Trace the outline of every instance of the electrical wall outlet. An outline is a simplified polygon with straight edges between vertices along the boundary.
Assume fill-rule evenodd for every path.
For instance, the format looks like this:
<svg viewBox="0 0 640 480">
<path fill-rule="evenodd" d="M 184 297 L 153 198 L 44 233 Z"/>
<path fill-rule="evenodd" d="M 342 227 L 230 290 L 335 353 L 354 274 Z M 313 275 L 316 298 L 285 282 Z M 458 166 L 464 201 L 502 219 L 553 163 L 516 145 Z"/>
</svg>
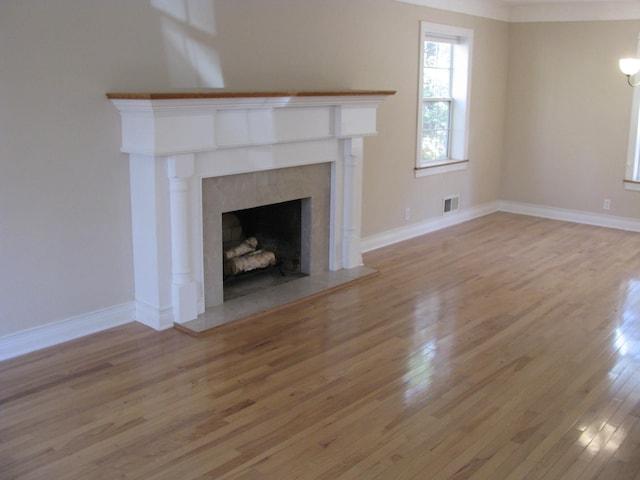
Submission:
<svg viewBox="0 0 640 480">
<path fill-rule="evenodd" d="M 611 200 L 607 198 L 605 198 L 603 204 L 603 209 L 606 210 L 610 210 L 611 208 Z"/>
<path fill-rule="evenodd" d="M 411 213 L 410 208 L 405 208 L 404 217 L 405 221 L 406 221 L 410 220 L 411 216 Z"/>
</svg>

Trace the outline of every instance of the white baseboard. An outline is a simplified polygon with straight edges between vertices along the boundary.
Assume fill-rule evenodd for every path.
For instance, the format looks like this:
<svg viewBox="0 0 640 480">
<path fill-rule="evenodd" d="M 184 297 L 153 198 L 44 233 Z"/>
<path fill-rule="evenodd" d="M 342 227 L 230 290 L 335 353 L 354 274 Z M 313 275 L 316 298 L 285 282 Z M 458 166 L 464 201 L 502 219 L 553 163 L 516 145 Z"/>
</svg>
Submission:
<svg viewBox="0 0 640 480">
<path fill-rule="evenodd" d="M 508 201 L 498 201 L 498 210 L 511 213 L 522 214 L 558 220 L 597 226 L 637 232 L 640 232 L 640 220 L 632 218 L 598 214 L 590 212 L 566 209 L 532 204 Z"/>
<path fill-rule="evenodd" d="M 493 202 L 461 210 L 455 213 L 451 213 L 437 217 L 432 218 L 425 221 L 373 235 L 363 238 L 361 242 L 361 248 L 363 252 L 367 252 L 406 240 L 451 226 L 498 211 L 498 202 Z"/>
<path fill-rule="evenodd" d="M 135 320 L 147 326 L 159 331 L 173 327 L 173 308 L 172 306 L 161 308 L 159 309 L 139 300 L 134 302 L 134 316 Z"/>
<path fill-rule="evenodd" d="M 361 242 L 362 251 L 367 252 L 432 232 L 492 213 L 501 211 L 611 228 L 640 232 L 640 220 L 631 218 L 605 215 L 538 205 L 507 201 L 498 201 L 465 209 L 458 212 L 437 217 L 428 220 L 363 238 Z M 134 321 L 137 310 L 133 301 L 94 312 L 74 317 L 58 322 L 0 337 L 0 361 L 15 357 L 34 351 Z M 145 310 L 138 305 L 139 322 L 157 329 L 167 328 L 166 312 L 160 312 L 162 321 L 158 322 L 155 316 L 152 322 L 142 314 Z"/>
<path fill-rule="evenodd" d="M 0 337 L 0 361 L 15 357 L 77 338 L 128 323 L 133 321 L 134 315 L 134 306 L 133 301 L 94 312 L 77 316 L 58 322 L 26 330 Z"/>
<path fill-rule="evenodd" d="M 362 251 L 367 252 L 422 235 L 498 211 L 534 216 L 558 220 L 624 230 L 640 232 L 640 220 L 632 218 L 598 214 L 589 212 L 509 201 L 498 201 L 462 210 L 459 212 L 429 219 L 423 222 L 416 223 L 363 238 L 361 242 Z"/>
</svg>

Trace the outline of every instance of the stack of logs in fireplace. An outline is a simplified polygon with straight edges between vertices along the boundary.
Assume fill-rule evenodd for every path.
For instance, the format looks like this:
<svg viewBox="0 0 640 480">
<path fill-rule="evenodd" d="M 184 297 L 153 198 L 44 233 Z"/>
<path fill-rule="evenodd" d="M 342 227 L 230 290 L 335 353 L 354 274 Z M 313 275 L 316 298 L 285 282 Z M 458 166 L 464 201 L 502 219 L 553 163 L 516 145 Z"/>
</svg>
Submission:
<svg viewBox="0 0 640 480">
<path fill-rule="evenodd" d="M 254 237 L 250 237 L 239 244 L 224 251 L 224 275 L 236 275 L 254 270 L 267 268 L 276 264 L 276 257 L 274 252 L 262 249 L 258 249 L 258 240 Z"/>
</svg>

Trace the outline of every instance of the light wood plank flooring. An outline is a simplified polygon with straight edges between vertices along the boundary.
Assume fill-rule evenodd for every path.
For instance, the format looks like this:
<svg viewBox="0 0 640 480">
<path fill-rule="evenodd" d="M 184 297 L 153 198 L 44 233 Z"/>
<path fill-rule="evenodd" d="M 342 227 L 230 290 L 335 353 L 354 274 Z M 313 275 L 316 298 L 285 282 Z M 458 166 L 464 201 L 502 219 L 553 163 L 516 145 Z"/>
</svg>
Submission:
<svg viewBox="0 0 640 480">
<path fill-rule="evenodd" d="M 134 323 L 0 364 L 0 478 L 5 479 L 466 479 L 640 479 L 640 234 L 499 213 L 370 253 L 365 263 L 381 273 L 363 282 L 254 319 L 230 323 L 199 339 L 173 330 L 158 333 Z"/>
</svg>

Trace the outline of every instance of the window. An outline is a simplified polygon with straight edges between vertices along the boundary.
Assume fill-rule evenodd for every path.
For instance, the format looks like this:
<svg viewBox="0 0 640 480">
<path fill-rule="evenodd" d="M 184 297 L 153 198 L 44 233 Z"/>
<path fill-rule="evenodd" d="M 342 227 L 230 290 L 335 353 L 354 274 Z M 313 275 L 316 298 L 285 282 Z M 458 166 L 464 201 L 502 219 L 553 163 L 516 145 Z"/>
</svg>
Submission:
<svg viewBox="0 0 640 480">
<path fill-rule="evenodd" d="M 450 139 L 452 96 L 453 50 L 451 42 L 434 39 L 425 39 L 424 45 L 423 89 L 422 163 L 445 160 L 450 158 Z"/>
<path fill-rule="evenodd" d="M 421 27 L 419 112 L 418 125 L 418 147 L 416 167 L 416 177 L 466 168 L 468 160 L 468 105 L 470 78 L 470 62 L 473 30 L 444 25 L 422 22 Z"/>
<path fill-rule="evenodd" d="M 624 184 L 626 189 L 640 191 L 640 87 L 634 87 L 633 99 L 628 150 L 626 170 Z M 640 34 L 638 40 L 638 52 L 640 55 Z"/>
</svg>

